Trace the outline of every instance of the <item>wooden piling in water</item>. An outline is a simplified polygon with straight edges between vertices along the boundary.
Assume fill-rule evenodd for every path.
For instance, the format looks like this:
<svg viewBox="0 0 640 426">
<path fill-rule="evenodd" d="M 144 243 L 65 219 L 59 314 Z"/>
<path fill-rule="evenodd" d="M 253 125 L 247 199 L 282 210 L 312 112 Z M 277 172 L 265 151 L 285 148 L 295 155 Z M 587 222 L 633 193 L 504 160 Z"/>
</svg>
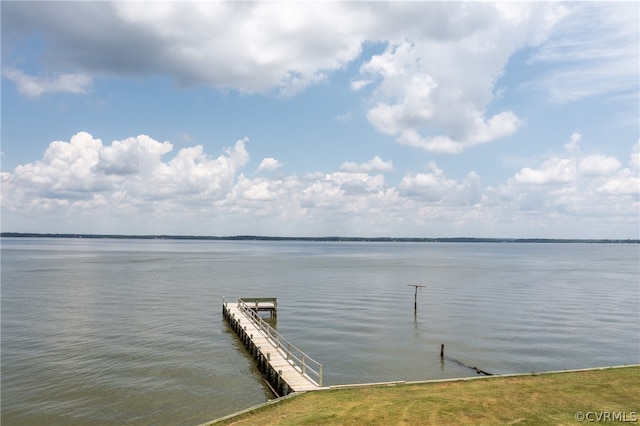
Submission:
<svg viewBox="0 0 640 426">
<path fill-rule="evenodd" d="M 465 367 L 474 370 L 478 374 L 482 374 L 488 376 L 494 375 L 493 374 L 479 368 L 475 366 L 471 366 L 464 363 L 456 359 L 451 358 L 447 357 L 447 359 L 463 367 Z M 445 359 L 444 352 L 444 344 L 441 344 L 440 355 L 441 361 L 443 364 Z"/>
<path fill-rule="evenodd" d="M 414 301 L 414 314 L 418 313 L 417 312 L 417 293 L 419 288 L 423 288 L 426 286 L 419 284 L 411 284 L 407 286 L 411 286 L 415 288 Z"/>
</svg>

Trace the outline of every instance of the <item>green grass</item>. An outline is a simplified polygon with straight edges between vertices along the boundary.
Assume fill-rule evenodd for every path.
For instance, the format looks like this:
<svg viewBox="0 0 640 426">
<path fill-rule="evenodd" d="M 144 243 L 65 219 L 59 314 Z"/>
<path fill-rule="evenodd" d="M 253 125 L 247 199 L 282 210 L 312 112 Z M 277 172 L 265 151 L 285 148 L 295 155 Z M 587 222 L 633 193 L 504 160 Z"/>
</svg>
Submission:
<svg viewBox="0 0 640 426">
<path fill-rule="evenodd" d="M 577 425 L 576 413 L 624 412 L 628 420 L 633 418 L 633 413 L 640 413 L 640 366 L 536 375 L 502 377 L 496 376 L 485 379 L 333 389 L 305 393 L 248 412 L 215 424 L 232 425 L 388 425 L 500 425 L 507 424 L 530 425 Z"/>
</svg>

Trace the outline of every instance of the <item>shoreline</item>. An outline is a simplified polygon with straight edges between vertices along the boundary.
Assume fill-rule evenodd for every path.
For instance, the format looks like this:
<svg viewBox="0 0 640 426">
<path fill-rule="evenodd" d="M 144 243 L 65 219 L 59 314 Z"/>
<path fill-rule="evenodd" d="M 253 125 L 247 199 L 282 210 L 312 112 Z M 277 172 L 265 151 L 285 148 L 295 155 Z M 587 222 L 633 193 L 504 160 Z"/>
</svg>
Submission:
<svg viewBox="0 0 640 426">
<path fill-rule="evenodd" d="M 360 237 L 338 236 L 311 237 L 297 236 L 292 237 L 282 236 L 247 235 L 223 236 L 177 235 L 154 234 L 144 235 L 109 234 L 58 233 L 0 232 L 0 238 L 50 238 L 73 239 L 123 239 L 146 240 L 183 240 L 206 241 L 294 241 L 317 242 L 372 242 L 376 243 L 393 242 L 434 243 L 553 243 L 568 244 L 576 243 L 599 244 L 640 244 L 640 239 L 593 238 L 575 239 L 530 238 L 448 237 L 429 238 L 425 237 Z"/>
<path fill-rule="evenodd" d="M 320 393 L 333 390 L 354 390 L 379 387 L 389 387 L 409 385 L 422 385 L 454 383 L 490 380 L 497 380 L 511 378 L 521 378 L 558 375 L 558 374 L 605 371 L 629 368 L 640 368 L 640 364 L 624 364 L 621 365 L 564 370 L 556 370 L 540 372 L 519 373 L 485 376 L 484 375 L 455 378 L 414 381 L 402 381 L 380 382 L 334 385 L 304 392 L 297 392 L 278 398 L 273 399 L 262 403 L 198 425 L 196 426 L 211 426 L 232 420 L 236 418 L 270 406 L 276 405 L 288 400 L 295 398 L 308 393 Z"/>
</svg>

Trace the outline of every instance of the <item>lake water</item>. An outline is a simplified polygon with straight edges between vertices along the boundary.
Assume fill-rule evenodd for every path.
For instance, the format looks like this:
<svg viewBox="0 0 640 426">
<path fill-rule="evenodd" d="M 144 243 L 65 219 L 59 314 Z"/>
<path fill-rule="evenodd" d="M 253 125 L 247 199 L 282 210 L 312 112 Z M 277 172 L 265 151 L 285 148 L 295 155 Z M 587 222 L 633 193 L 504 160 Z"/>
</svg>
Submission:
<svg viewBox="0 0 640 426">
<path fill-rule="evenodd" d="M 278 297 L 277 327 L 284 336 L 324 366 L 324 385 L 401 380 L 424 380 L 477 375 L 453 360 L 497 374 L 635 364 L 640 362 L 640 256 L 638 244 L 283 242 L 4 238 L 2 242 L 1 407 L 2 425 L 34 425 L 199 424 L 263 402 L 271 398 L 250 358 L 221 317 L 222 297 Z M 410 284 L 425 285 L 418 293 L 418 310 L 414 313 L 414 289 Z M 440 362 L 440 344 L 445 344 L 446 360 Z"/>
</svg>

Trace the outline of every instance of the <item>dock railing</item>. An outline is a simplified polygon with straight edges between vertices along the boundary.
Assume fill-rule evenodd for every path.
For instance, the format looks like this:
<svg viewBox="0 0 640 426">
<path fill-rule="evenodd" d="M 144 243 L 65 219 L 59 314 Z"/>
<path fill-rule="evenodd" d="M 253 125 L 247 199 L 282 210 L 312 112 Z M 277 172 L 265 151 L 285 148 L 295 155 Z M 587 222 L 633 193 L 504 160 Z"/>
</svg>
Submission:
<svg viewBox="0 0 640 426">
<path fill-rule="evenodd" d="M 262 332 L 275 343 L 276 347 L 285 354 L 287 360 L 290 360 L 294 366 L 298 368 L 302 374 L 306 376 L 320 387 L 322 387 L 322 365 L 307 355 L 302 351 L 291 343 L 267 323 L 251 305 L 246 303 L 243 298 L 237 300 L 239 310 L 245 314 L 256 326 Z M 248 299 L 249 303 L 256 299 Z"/>
<path fill-rule="evenodd" d="M 238 300 L 243 302 L 248 305 L 253 305 L 254 310 L 260 308 L 258 307 L 263 307 L 273 309 L 277 309 L 277 298 L 247 298 L 243 297 L 238 299 Z"/>
<path fill-rule="evenodd" d="M 241 301 L 250 307 L 254 310 L 258 312 L 263 312 L 265 311 L 270 313 L 271 318 L 277 317 L 277 298 L 239 298 L 238 301 Z"/>
</svg>

